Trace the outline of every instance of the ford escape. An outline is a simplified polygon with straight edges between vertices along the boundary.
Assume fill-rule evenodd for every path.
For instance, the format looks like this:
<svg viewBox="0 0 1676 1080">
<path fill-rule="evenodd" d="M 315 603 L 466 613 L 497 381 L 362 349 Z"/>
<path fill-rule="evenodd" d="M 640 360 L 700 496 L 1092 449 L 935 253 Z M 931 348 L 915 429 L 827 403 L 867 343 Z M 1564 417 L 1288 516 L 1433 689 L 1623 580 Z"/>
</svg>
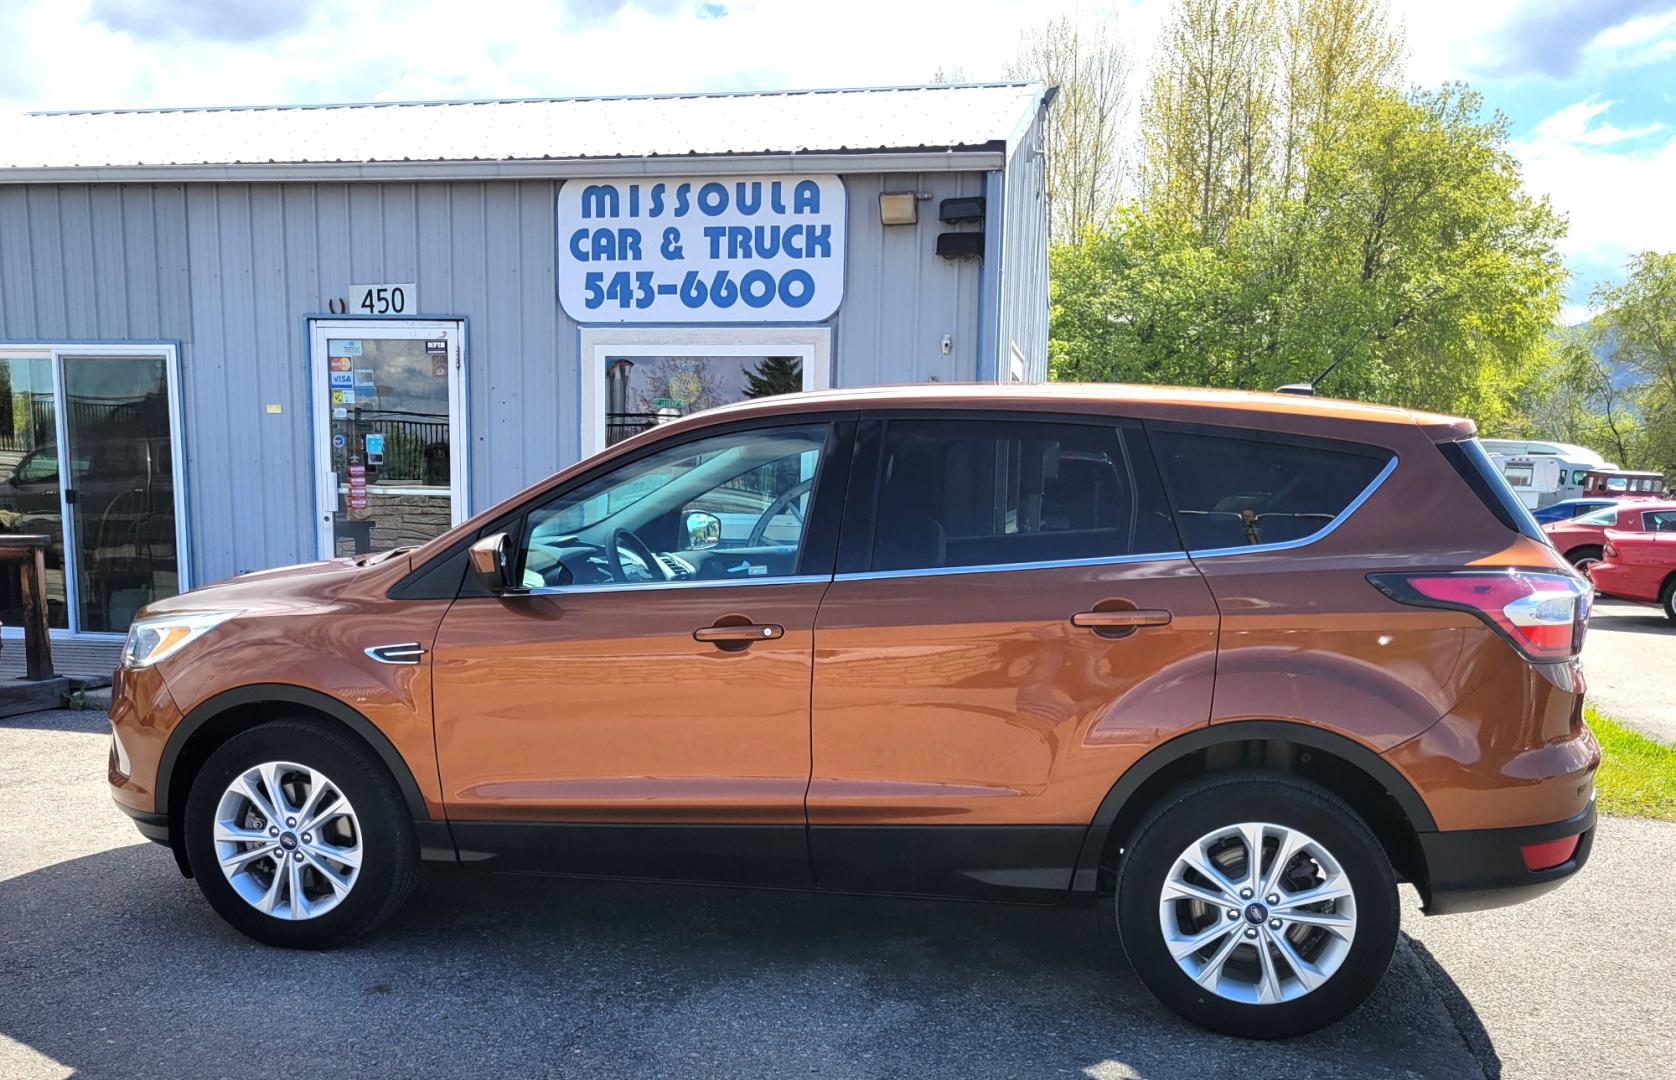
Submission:
<svg viewBox="0 0 1676 1080">
<path fill-rule="evenodd" d="M 133 625 L 113 696 L 109 776 L 116 800 L 235 928 L 270 945 L 323 948 L 365 933 L 399 908 L 425 859 L 487 869 L 1092 906 L 1152 992 L 1196 1023 L 1247 1036 L 1285 1036 L 1321 1027 L 1357 1007 L 1387 970 L 1398 932 L 1398 882 L 1417 888 L 1428 913 L 1470 912 L 1539 895 L 1583 867 L 1593 837 L 1597 744 L 1582 720 L 1581 646 L 1591 594 L 1510 493 L 1463 419 L 1289 396 L 1123 387 L 937 388 L 801 394 L 715 409 L 647 432 L 567 469 L 419 548 L 245 575 L 150 606 Z"/>
</svg>

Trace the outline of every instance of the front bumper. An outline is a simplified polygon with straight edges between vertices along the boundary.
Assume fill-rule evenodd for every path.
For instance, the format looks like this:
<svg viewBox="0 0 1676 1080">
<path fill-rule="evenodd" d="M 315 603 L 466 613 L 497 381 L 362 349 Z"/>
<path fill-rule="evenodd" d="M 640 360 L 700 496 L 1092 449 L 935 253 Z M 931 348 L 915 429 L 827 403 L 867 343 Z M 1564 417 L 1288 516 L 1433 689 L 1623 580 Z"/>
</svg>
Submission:
<svg viewBox="0 0 1676 1080">
<path fill-rule="evenodd" d="M 138 831 L 146 838 L 157 843 L 169 846 L 171 840 L 168 814 L 141 810 L 130 806 L 119 800 L 113 800 L 118 807 L 133 820 Z"/>
<path fill-rule="evenodd" d="M 1425 860 L 1426 880 L 1419 884 L 1426 915 L 1472 912 L 1519 903 L 1555 889 L 1583 867 L 1590 855 L 1596 822 L 1596 809 L 1592 799 L 1583 812 L 1571 818 L 1542 825 L 1490 829 L 1419 833 L 1418 837 Z M 1537 870 L 1527 868 L 1522 850 L 1525 846 L 1576 836 L 1579 840 L 1570 858 L 1556 866 Z"/>
</svg>

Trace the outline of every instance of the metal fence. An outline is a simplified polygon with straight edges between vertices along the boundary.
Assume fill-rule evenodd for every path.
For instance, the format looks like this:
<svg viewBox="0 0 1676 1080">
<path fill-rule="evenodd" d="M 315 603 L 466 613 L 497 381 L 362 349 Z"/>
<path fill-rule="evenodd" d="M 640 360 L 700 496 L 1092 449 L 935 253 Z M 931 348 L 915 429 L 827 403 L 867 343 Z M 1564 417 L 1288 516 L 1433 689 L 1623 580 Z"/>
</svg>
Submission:
<svg viewBox="0 0 1676 1080">
<path fill-rule="evenodd" d="M 606 412 L 606 442 L 608 446 L 627 439 L 653 427 L 668 418 L 658 413 L 636 412 Z"/>
<path fill-rule="evenodd" d="M 449 481 L 449 425 L 447 419 L 417 419 L 401 416 L 381 416 L 364 411 L 357 414 L 361 434 L 375 433 L 384 435 L 383 461 L 378 467 L 379 479 L 386 481 L 410 481 L 423 484 L 446 485 Z"/>
</svg>

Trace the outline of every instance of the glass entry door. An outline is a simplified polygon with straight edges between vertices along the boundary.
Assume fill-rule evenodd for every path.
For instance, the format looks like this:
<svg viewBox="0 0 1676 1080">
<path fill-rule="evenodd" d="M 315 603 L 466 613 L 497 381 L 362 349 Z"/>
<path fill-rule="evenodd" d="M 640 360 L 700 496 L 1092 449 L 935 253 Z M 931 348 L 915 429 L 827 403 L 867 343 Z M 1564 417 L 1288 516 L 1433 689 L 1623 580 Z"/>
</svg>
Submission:
<svg viewBox="0 0 1676 1080">
<path fill-rule="evenodd" d="M 185 590 L 181 464 L 177 450 L 176 354 L 173 346 L 80 345 L 33 348 L 12 347 L 0 352 L 0 532 L 46 534 L 52 543 L 45 562 L 49 626 L 85 633 L 124 633 L 141 607 Z M 0 618 L 9 628 L 20 625 L 20 598 L 13 575 L 0 575 Z"/>
<path fill-rule="evenodd" d="M 463 442 L 461 424 L 462 324 L 453 321 L 367 320 L 317 320 L 311 325 L 317 476 L 317 518 L 320 557 L 341 557 L 417 545 L 447 530 L 465 517 Z"/>
</svg>

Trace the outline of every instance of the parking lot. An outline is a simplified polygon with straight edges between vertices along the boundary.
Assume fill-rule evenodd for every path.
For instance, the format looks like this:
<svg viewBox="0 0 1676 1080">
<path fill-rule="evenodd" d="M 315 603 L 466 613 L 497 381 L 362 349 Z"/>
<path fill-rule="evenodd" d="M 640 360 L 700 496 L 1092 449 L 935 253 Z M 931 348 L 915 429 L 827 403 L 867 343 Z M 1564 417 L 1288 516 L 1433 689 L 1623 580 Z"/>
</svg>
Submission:
<svg viewBox="0 0 1676 1080">
<path fill-rule="evenodd" d="M 1584 654 L 1589 703 L 1605 714 L 1667 742 L 1676 742 L 1676 635 L 1676 630 L 1658 607 L 1607 599 L 1597 601 L 1592 614 Z"/>
<path fill-rule="evenodd" d="M 1676 849 L 1676 825 L 1608 819 L 1586 874 L 1543 900 L 1501 912 L 1423 921 L 1408 898 L 1405 936 L 1387 981 L 1366 1007 L 1325 1033 L 1280 1044 L 1252 1044 L 1191 1029 L 1150 998 L 1089 912 L 426 872 L 411 904 L 382 932 L 342 952 L 319 954 L 273 951 L 245 940 L 218 920 L 161 848 L 143 842 L 109 801 L 103 781 L 108 729 L 98 712 L 55 712 L 0 721 L 0 1076 L 790 1076 L 1498 1076 L 1639 1076 L 1676 1074 L 1676 1011 L 1668 992 L 1668 958 L 1676 953 L 1676 923 L 1663 916 Z"/>
</svg>

